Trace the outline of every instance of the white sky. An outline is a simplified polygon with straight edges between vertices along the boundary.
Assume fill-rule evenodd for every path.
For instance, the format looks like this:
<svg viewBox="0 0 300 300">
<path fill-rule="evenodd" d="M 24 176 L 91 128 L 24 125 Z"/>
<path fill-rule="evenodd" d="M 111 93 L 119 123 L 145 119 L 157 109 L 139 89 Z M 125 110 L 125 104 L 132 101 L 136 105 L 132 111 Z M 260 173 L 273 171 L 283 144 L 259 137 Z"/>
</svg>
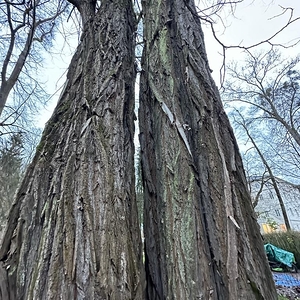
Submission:
<svg viewBox="0 0 300 300">
<path fill-rule="evenodd" d="M 245 0 L 236 6 L 235 15 L 224 18 L 225 28 L 220 23 L 218 27 L 218 36 L 222 43 L 228 46 L 234 45 L 249 46 L 260 42 L 269 38 L 284 26 L 290 17 L 289 11 L 283 15 L 279 16 L 283 11 L 282 7 L 286 8 L 291 6 L 294 10 L 294 18 L 300 17 L 300 0 Z M 222 64 L 221 47 L 212 36 L 209 28 L 203 26 L 206 46 L 210 66 L 214 71 L 212 74 L 218 86 L 219 83 L 219 71 Z M 283 31 L 271 41 L 275 43 L 290 45 L 296 40 L 300 38 L 300 19 Z M 241 50 L 237 49 L 228 49 L 226 52 L 226 61 L 242 59 Z M 292 48 L 286 49 L 282 49 L 283 55 L 291 56 L 295 56 L 300 53 L 300 44 Z M 258 51 L 267 45 L 265 45 L 251 50 Z"/>
<path fill-rule="evenodd" d="M 226 45 L 240 45 L 247 46 L 257 43 L 270 37 L 284 25 L 290 17 L 289 13 L 279 16 L 283 11 L 281 7 L 292 7 L 294 10 L 294 18 L 300 17 L 300 0 L 245 0 L 240 4 L 238 4 L 234 16 L 230 14 L 226 17 L 226 11 L 222 17 L 226 28 L 220 22 L 216 28 L 219 39 Z M 66 70 L 72 57 L 72 51 L 65 47 L 62 54 L 55 56 L 49 57 L 45 71 L 45 79 L 48 80 L 48 91 L 51 95 L 60 88 L 64 83 Z M 218 86 L 219 84 L 219 70 L 222 64 L 222 56 L 220 55 L 222 49 L 212 36 L 209 28 L 203 26 L 204 33 L 207 52 L 210 66 L 213 70 L 212 74 Z M 274 42 L 283 43 L 287 43 L 300 37 L 300 20 L 299 20 L 279 34 L 274 40 Z M 41 116 L 39 122 L 39 126 L 43 127 L 46 121 L 49 119 L 56 104 L 59 95 L 59 91 L 49 102 L 48 108 L 41 112 Z M 228 62 L 233 59 L 242 59 L 241 50 L 229 49 L 226 53 L 226 59 Z M 300 44 L 292 48 L 286 50 L 282 49 L 283 54 L 287 56 L 294 56 L 300 53 Z M 61 52 L 63 41 L 58 40 L 54 51 Z M 69 40 L 70 44 L 77 45 L 74 37 L 74 41 Z"/>
</svg>

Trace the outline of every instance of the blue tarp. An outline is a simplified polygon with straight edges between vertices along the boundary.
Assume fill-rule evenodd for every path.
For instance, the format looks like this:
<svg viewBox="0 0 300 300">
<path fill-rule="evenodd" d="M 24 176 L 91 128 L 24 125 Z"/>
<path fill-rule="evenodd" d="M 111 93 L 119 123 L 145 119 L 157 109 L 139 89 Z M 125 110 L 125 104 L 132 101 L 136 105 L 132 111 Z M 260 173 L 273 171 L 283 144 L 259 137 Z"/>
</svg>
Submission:
<svg viewBox="0 0 300 300">
<path fill-rule="evenodd" d="M 286 274 L 281 274 L 277 273 L 279 274 L 273 274 L 273 278 L 276 286 L 293 287 L 300 287 L 300 280 L 297 279 L 290 275 Z"/>
<path fill-rule="evenodd" d="M 294 254 L 290 252 L 286 251 L 271 244 L 266 244 L 265 246 L 264 244 L 265 251 L 270 262 L 271 261 L 277 262 L 284 263 L 282 264 L 289 266 L 287 267 L 292 267 L 292 263 L 296 263 L 295 262 Z"/>
</svg>

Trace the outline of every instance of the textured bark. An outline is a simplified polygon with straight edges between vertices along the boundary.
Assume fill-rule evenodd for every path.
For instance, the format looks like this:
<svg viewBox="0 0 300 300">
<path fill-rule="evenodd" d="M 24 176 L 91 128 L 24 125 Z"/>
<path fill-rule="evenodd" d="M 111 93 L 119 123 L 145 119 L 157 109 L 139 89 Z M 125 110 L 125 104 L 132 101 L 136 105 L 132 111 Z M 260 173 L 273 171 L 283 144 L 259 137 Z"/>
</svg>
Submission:
<svg viewBox="0 0 300 300">
<path fill-rule="evenodd" d="M 143 178 L 145 187 L 145 245 L 147 288 L 147 299 L 260 299 L 273 300 L 277 299 L 274 285 L 264 252 L 262 241 L 255 218 L 237 145 L 227 117 L 224 112 L 217 89 L 211 77 L 206 55 L 201 27 L 192 1 L 172 0 L 144 1 L 143 11 L 145 15 L 144 28 L 145 45 L 142 65 L 139 120 Z"/>
<path fill-rule="evenodd" d="M 81 42 L 72 60 L 68 73 L 66 85 L 53 115 L 47 125 L 33 162 L 27 172 L 9 216 L 8 226 L 0 253 L 1 264 L 0 273 L 0 298 L 5 300 L 18 299 L 143 299 L 141 273 L 141 243 L 134 188 L 134 84 L 135 78 L 133 33 L 135 29 L 131 0 L 103 0 L 97 14 L 89 14 L 90 18 L 85 23 Z"/>
</svg>

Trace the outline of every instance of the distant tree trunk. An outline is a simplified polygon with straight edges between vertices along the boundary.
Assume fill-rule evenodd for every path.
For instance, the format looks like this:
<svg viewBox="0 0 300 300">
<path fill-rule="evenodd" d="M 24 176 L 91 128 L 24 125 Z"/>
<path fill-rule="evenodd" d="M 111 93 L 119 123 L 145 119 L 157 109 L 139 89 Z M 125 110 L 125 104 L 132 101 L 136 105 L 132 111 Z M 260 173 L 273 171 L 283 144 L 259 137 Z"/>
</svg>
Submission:
<svg viewBox="0 0 300 300">
<path fill-rule="evenodd" d="M 291 230 L 291 228 L 288 216 L 286 210 L 285 205 L 278 186 L 274 175 L 271 168 L 268 163 L 263 154 L 260 150 L 254 139 L 250 133 L 247 127 L 244 123 L 239 123 L 244 129 L 246 133 L 257 152 L 265 167 L 268 172 L 270 179 L 275 190 L 276 195 L 283 215 L 283 217 L 286 227 L 287 230 Z M 258 198 L 257 201 L 258 203 Z"/>
<path fill-rule="evenodd" d="M 283 215 L 283 217 L 286 227 L 287 230 L 291 230 L 291 228 L 288 216 L 286 210 L 284 202 L 279 189 L 278 185 L 276 181 L 276 179 L 271 170 L 270 176 L 273 186 L 275 190 L 276 195 L 279 202 L 280 207 Z"/>
<path fill-rule="evenodd" d="M 192 1 L 172 0 L 166 1 L 144 1 L 143 11 L 145 15 L 144 28 L 145 45 L 142 64 L 139 120 L 143 179 L 145 187 L 145 211 L 144 216 L 147 289 L 147 299 L 236 299 L 277 299 L 276 293 L 270 270 L 265 257 L 261 236 L 255 218 L 238 148 L 231 127 L 223 109 L 217 89 L 211 77 L 206 55 L 202 30 Z"/>
<path fill-rule="evenodd" d="M 135 26 L 131 0 L 102 0 L 100 10 L 86 18 L 82 40 L 72 60 L 67 77 L 66 85 L 53 115 L 47 124 L 35 158 L 26 173 L 9 216 L 8 225 L 0 254 L 0 298 L 4 300 L 21 299 L 89 299 L 143 299 L 141 274 L 142 270 L 141 243 L 134 187 L 134 84 L 135 80 L 134 57 L 134 36 Z"/>
<path fill-rule="evenodd" d="M 254 209 L 255 209 L 259 201 L 260 197 L 262 193 L 266 183 L 267 183 L 270 178 L 265 178 L 266 176 L 266 171 L 267 173 L 266 169 L 260 179 L 256 181 L 259 184 L 259 188 L 252 200 L 252 204 Z M 250 177 L 249 176 L 248 181 L 248 186 L 250 190 L 250 195 L 251 193 L 251 183 L 255 181 L 253 180 L 252 182 Z"/>
</svg>

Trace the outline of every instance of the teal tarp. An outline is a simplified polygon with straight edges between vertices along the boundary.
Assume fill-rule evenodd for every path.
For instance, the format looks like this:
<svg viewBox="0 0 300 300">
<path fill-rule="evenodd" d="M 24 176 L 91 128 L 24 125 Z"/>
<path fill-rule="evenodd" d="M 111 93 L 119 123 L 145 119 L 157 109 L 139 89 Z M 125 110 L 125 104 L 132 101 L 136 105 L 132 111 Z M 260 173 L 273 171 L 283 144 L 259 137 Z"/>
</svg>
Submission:
<svg viewBox="0 0 300 300">
<path fill-rule="evenodd" d="M 286 251 L 271 244 L 266 244 L 265 246 L 264 244 L 265 251 L 267 255 L 269 261 L 271 261 L 283 263 L 283 264 L 289 266 L 287 267 L 292 267 L 292 263 L 296 263 L 295 262 L 294 254 L 290 252 Z"/>
</svg>

